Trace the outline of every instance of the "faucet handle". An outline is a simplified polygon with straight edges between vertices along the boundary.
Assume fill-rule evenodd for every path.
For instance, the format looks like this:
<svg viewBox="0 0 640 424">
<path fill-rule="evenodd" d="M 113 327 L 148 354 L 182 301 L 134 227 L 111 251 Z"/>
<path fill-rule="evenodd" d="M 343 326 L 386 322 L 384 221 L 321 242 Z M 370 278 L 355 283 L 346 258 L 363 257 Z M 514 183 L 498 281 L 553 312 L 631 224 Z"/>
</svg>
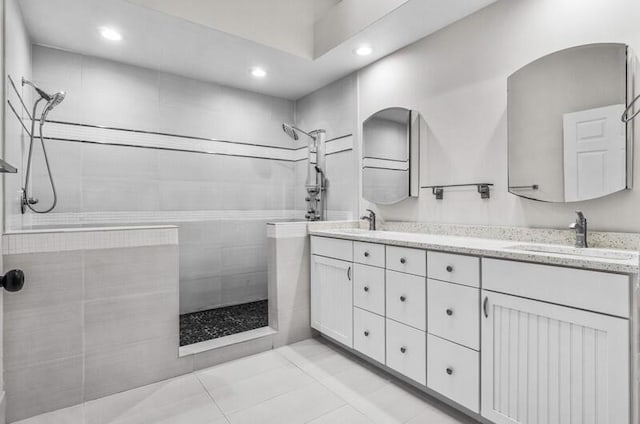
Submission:
<svg viewBox="0 0 640 424">
<path fill-rule="evenodd" d="M 576 210 L 575 212 L 578 218 L 578 219 L 583 220 L 585 220 L 586 219 L 583 212 L 580 210 Z"/>
</svg>

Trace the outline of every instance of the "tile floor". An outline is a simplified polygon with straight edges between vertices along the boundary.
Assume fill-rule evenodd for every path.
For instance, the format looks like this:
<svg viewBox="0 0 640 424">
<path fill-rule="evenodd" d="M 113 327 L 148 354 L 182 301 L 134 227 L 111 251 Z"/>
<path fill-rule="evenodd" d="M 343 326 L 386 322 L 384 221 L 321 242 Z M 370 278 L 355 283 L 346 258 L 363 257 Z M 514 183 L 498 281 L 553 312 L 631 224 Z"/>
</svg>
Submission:
<svg viewBox="0 0 640 424">
<path fill-rule="evenodd" d="M 302 342 L 216 366 L 193 373 L 21 421 L 20 424 L 201 424 L 294 424 L 298 423 L 327 424 L 406 423 L 411 424 L 457 424 L 474 422 L 456 412 L 421 395 L 394 379 L 321 339 L 310 339 Z"/>
</svg>

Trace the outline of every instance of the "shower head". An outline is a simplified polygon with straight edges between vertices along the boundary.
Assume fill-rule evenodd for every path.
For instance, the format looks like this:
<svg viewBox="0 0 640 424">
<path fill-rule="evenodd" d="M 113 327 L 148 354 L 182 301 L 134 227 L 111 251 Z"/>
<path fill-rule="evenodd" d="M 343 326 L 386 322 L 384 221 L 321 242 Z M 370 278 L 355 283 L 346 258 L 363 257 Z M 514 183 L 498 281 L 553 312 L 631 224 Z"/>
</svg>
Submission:
<svg viewBox="0 0 640 424">
<path fill-rule="evenodd" d="M 47 104 L 43 110 L 41 118 L 41 122 L 44 122 L 49 112 L 57 106 L 64 100 L 66 95 L 64 91 L 60 91 L 51 96 L 51 97 Z"/>
<path fill-rule="evenodd" d="M 298 133 L 301 133 L 314 140 L 316 140 L 316 133 L 324 130 L 315 130 L 309 133 L 289 124 L 283 123 L 282 126 L 283 131 L 291 138 L 296 141 L 300 139 Z"/>
</svg>

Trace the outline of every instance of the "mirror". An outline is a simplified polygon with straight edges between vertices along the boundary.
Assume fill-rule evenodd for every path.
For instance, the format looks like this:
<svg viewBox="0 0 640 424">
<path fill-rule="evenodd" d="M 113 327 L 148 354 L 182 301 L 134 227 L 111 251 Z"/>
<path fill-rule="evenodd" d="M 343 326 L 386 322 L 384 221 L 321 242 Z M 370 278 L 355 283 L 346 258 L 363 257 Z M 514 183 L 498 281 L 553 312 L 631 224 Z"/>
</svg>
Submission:
<svg viewBox="0 0 640 424">
<path fill-rule="evenodd" d="M 409 197 L 417 197 L 419 192 L 419 163 L 420 125 L 420 117 L 418 112 L 398 107 L 381 110 L 377 112 L 364 121 L 363 128 L 362 170 L 363 184 L 363 197 L 370 202 L 382 205 L 387 205 L 397 203 Z"/>
<path fill-rule="evenodd" d="M 628 49 L 626 45 L 607 43 L 581 46 L 560 51 L 538 59 L 512 74 L 508 80 L 508 169 L 509 191 L 513 194 L 531 199 L 549 202 L 573 202 L 598 198 L 631 187 L 631 130 L 621 119 L 633 87 L 628 64 Z"/>
</svg>

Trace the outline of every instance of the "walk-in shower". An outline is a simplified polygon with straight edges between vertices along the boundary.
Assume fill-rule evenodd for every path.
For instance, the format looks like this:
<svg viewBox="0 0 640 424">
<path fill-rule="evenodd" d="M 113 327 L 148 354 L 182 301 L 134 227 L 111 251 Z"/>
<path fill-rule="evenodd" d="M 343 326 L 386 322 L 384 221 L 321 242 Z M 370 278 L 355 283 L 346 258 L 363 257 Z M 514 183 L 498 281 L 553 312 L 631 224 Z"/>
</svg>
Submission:
<svg viewBox="0 0 640 424">
<path fill-rule="evenodd" d="M 56 207 L 57 201 L 57 194 L 48 157 L 44 141 L 43 128 L 48 114 L 65 99 L 65 92 L 61 91 L 50 95 L 38 87 L 32 82 L 22 78 L 22 85 L 28 85 L 34 88 L 39 97 L 34 103 L 31 118 L 31 126 L 29 146 L 25 176 L 25 183 L 22 190 L 21 209 L 23 214 L 26 212 L 27 208 L 36 213 L 46 213 L 50 212 Z M 51 206 L 43 210 L 39 210 L 34 207 L 38 202 L 38 199 L 30 195 L 30 177 L 33 158 L 34 139 L 36 138 L 35 129 L 36 115 L 38 106 L 43 100 L 47 102 L 43 109 L 39 118 L 39 132 L 38 137 L 40 141 L 51 187 L 53 196 L 53 200 Z"/>
<path fill-rule="evenodd" d="M 325 138 L 326 134 L 325 130 L 321 129 L 314 130 L 310 132 L 306 132 L 292 125 L 285 123 L 281 125 L 284 132 L 295 141 L 299 140 L 299 134 L 302 134 L 309 139 L 308 148 L 308 163 L 306 181 L 305 185 L 307 193 L 306 199 L 307 209 L 305 218 L 310 221 L 317 221 L 326 219 L 326 200 L 327 180 L 325 174 Z"/>
</svg>

